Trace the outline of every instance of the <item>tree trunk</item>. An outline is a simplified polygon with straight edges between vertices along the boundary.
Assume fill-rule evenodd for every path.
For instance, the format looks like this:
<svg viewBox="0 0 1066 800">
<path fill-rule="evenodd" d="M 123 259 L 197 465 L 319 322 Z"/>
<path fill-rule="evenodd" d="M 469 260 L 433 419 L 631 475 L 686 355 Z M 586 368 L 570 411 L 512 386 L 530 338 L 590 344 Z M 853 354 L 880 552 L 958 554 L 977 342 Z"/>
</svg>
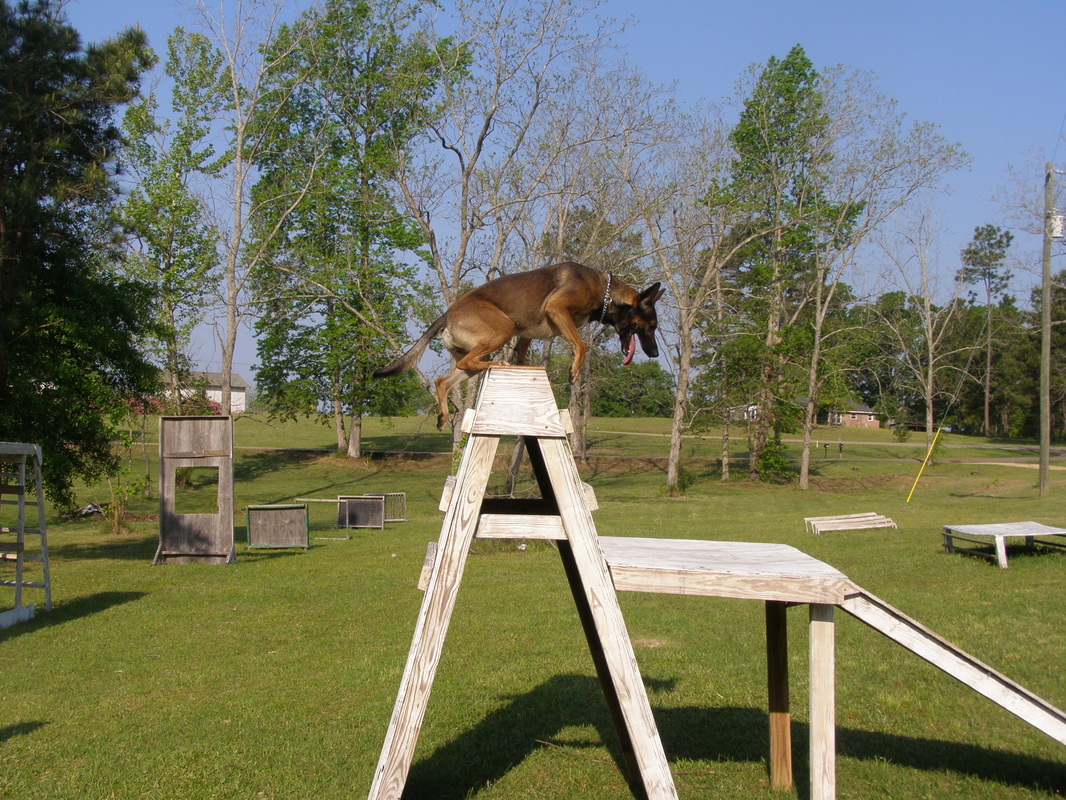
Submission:
<svg viewBox="0 0 1066 800">
<path fill-rule="evenodd" d="M 361 437 L 362 419 L 361 414 L 356 413 L 351 416 L 350 429 L 348 440 L 347 454 L 349 458 L 358 458 L 361 453 Z"/>
<path fill-rule="evenodd" d="M 683 331 L 679 345 L 677 379 L 671 430 L 670 444 L 667 469 L 666 488 L 667 492 L 676 492 L 678 488 L 682 440 L 685 422 L 685 409 L 688 395 L 692 348 L 690 336 Z"/>
<path fill-rule="evenodd" d="M 721 445 L 721 479 L 724 483 L 730 479 L 730 447 L 729 443 L 730 421 L 730 415 L 728 407 L 724 410 L 723 417 L 723 421 Z"/>
</svg>

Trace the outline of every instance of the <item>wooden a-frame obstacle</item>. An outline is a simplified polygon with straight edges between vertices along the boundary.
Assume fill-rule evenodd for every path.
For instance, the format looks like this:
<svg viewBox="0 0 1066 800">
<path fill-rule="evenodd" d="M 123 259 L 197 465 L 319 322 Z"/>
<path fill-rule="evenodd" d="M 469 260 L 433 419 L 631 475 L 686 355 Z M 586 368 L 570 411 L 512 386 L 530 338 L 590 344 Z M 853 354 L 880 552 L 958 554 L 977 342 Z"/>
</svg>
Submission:
<svg viewBox="0 0 1066 800">
<path fill-rule="evenodd" d="M 475 410 L 462 421 L 469 438 L 455 480 L 441 502 L 446 513 L 434 560 L 422 569 L 430 574 L 401 684 L 368 800 L 399 800 L 403 791 L 471 542 L 476 537 L 556 540 L 631 777 L 640 783 L 648 800 L 678 797 L 614 591 L 637 591 L 756 600 L 765 602 L 771 781 L 775 789 L 792 786 L 788 683 L 786 606 L 801 603 L 809 606 L 810 800 L 833 800 L 836 794 L 834 609 L 838 607 L 1065 745 L 1066 714 L 858 586 L 833 567 L 784 544 L 597 536 L 590 512 L 595 508 L 590 489 L 581 483 L 566 438 L 566 418 L 557 410 L 545 372 L 539 368 L 496 368 L 486 373 Z M 523 501 L 485 499 L 485 487 L 501 435 L 522 437 L 543 498 Z"/>
<path fill-rule="evenodd" d="M 580 480 L 566 436 L 566 431 L 544 369 L 537 368 L 491 369 L 484 378 L 475 411 L 464 419 L 464 429 L 469 435 L 447 506 L 436 556 L 415 629 L 413 641 L 369 796 L 370 800 L 399 800 L 403 791 L 472 539 L 479 530 L 507 538 L 555 538 L 632 779 L 641 781 L 648 800 L 664 800 L 677 795 L 611 579 L 598 544 L 584 485 Z M 486 486 L 501 436 L 522 436 L 542 497 L 538 501 L 485 500 Z"/>
</svg>

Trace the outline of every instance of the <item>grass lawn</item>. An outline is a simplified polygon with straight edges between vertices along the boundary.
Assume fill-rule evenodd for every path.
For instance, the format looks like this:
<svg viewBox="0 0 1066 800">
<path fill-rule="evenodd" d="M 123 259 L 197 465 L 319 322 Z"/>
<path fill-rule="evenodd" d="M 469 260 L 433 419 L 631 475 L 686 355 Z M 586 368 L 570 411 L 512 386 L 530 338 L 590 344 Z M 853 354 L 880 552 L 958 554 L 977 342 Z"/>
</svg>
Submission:
<svg viewBox="0 0 1066 800">
<path fill-rule="evenodd" d="M 448 440 L 425 419 L 365 423 L 367 443 L 377 451 L 407 450 L 436 455 L 351 460 L 334 458 L 331 430 L 304 424 L 276 428 L 246 417 L 236 421 L 235 496 L 236 565 L 149 567 L 157 539 L 154 500 L 132 503 L 138 518 L 127 533 L 110 534 L 101 522 L 48 519 L 55 609 L 0 633 L 0 798 L 243 798 L 361 798 L 368 790 L 394 702 L 422 597 L 415 587 L 427 545 L 440 531 L 439 497 L 450 463 Z M 601 535 L 781 542 L 804 550 L 1062 709 L 1066 706 L 1066 684 L 1058 671 L 1066 645 L 1062 600 L 1066 553 L 1012 549 L 1009 570 L 983 559 L 943 553 L 938 532 L 942 524 L 1026 520 L 1066 526 L 1066 471 L 1052 471 L 1050 498 L 1037 499 L 1037 471 L 1010 465 L 944 462 L 928 467 L 909 504 L 905 502 L 922 456 L 920 440 L 897 446 L 885 432 L 846 433 L 842 459 L 832 431 L 829 458 L 815 458 L 811 490 L 718 480 L 719 433 L 684 445 L 695 483 L 683 498 L 661 494 L 667 425 L 661 420 L 596 420 L 591 433 L 593 460 L 583 472 L 600 502 L 594 518 Z M 549 544 L 474 543 L 405 794 L 415 800 L 630 799 L 618 746 L 557 555 Z M 838 798 L 1054 798 L 1066 794 L 1066 753 L 1062 746 L 845 614 L 837 612 Z M 763 610 L 759 602 L 625 593 L 619 596 L 681 798 L 807 798 L 806 611 L 789 611 L 795 790 L 782 793 L 769 789 Z M 244 506 L 366 491 L 406 491 L 410 520 L 343 540 L 316 539 L 311 550 L 247 550 Z M 802 517 L 873 510 L 895 518 L 899 529 L 806 534 Z M 1023 444 L 972 442 L 952 436 L 946 457 L 994 461 L 1017 457 Z M 330 536 L 331 505 L 314 504 L 312 535 Z M 84 487 L 79 500 L 108 500 L 105 487 Z"/>
</svg>

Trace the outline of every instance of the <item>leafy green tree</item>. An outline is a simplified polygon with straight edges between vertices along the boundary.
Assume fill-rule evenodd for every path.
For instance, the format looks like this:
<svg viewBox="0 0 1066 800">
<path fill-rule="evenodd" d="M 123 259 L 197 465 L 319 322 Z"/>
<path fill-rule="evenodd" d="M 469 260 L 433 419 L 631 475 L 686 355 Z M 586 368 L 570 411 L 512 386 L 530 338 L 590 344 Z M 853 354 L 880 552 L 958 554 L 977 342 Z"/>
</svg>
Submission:
<svg viewBox="0 0 1066 800">
<path fill-rule="evenodd" d="M 160 118 L 156 95 L 151 92 L 132 103 L 125 114 L 123 127 L 127 143 L 128 163 L 137 182 L 122 205 L 123 218 L 135 236 L 127 258 L 127 271 L 156 287 L 158 298 L 155 308 L 161 334 L 159 354 L 169 374 L 173 395 L 180 408 L 186 398 L 191 364 L 187 351 L 194 327 L 203 320 L 218 277 L 218 235 L 206 219 L 206 209 L 192 188 L 201 177 L 218 173 L 217 155 L 208 140 L 212 116 L 224 98 L 217 80 L 221 72 L 220 56 L 203 35 L 178 28 L 169 39 L 165 73 L 173 82 L 171 116 Z"/>
<path fill-rule="evenodd" d="M 1010 232 L 994 225 L 984 225 L 975 228 L 973 239 L 961 253 L 963 265 L 958 276 L 962 282 L 976 286 L 983 290 L 985 305 L 985 367 L 982 378 L 984 393 L 984 414 L 982 432 L 986 438 L 992 435 L 991 411 L 993 387 L 993 352 L 996 339 L 995 322 L 995 300 L 1009 287 L 1010 273 L 1003 267 L 1013 236 Z M 976 298 L 971 294 L 971 303 Z"/>
<path fill-rule="evenodd" d="M 137 95 L 139 77 L 153 62 L 142 31 L 128 30 L 101 44 L 83 48 L 76 31 L 64 21 L 60 3 L 43 0 L 14 4 L 0 0 L 0 295 L 0 438 L 42 445 L 48 492 L 58 503 L 72 502 L 74 479 L 95 479 L 118 467 L 110 445 L 114 422 L 124 413 L 126 399 L 151 391 L 157 374 L 137 347 L 148 331 L 149 287 L 116 273 L 118 232 L 112 214 L 118 190 L 116 176 L 120 137 L 114 118 L 117 108 Z"/>
<path fill-rule="evenodd" d="M 360 452 L 361 415 L 385 408 L 407 408 L 413 383 L 373 380 L 372 371 L 401 347 L 407 336 L 405 324 L 420 301 L 415 268 L 423 236 L 394 207 L 389 181 L 398 157 L 427 122 L 439 69 L 436 55 L 412 28 L 421 7 L 416 3 L 330 0 L 279 31 L 269 56 L 276 65 L 269 95 L 276 99 L 259 110 L 270 123 L 256 162 L 261 174 L 253 195 L 261 211 L 256 227 L 270 257 L 256 273 L 257 293 L 263 299 L 259 323 L 260 391 L 276 413 L 289 416 L 325 407 L 338 435 L 338 448 L 354 456 Z"/>
<path fill-rule="evenodd" d="M 730 264 L 729 276 L 744 335 L 759 346 L 756 402 L 759 412 L 751 427 L 749 481 L 758 478 L 759 459 L 777 420 L 777 404 L 797 393 L 798 379 L 796 346 L 815 265 L 821 227 L 834 212 L 824 193 L 827 167 L 833 155 L 818 145 L 829 134 L 831 119 L 824 106 L 820 77 L 802 48 L 796 45 L 783 60 L 772 56 L 758 75 L 730 140 L 736 152 L 729 184 L 713 194 L 712 203 L 738 204 L 747 209 L 753 227 L 768 231 L 745 246 Z"/>
</svg>

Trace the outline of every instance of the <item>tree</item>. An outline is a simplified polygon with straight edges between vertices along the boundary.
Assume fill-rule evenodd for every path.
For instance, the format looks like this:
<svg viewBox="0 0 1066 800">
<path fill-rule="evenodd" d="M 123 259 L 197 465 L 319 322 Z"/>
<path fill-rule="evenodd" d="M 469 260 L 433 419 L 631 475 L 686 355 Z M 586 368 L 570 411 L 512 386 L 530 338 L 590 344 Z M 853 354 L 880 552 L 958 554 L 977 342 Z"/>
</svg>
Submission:
<svg viewBox="0 0 1066 800">
<path fill-rule="evenodd" d="M 822 147 L 833 121 L 826 110 L 821 78 L 801 47 L 795 46 L 783 60 L 772 56 L 762 68 L 752 73 L 753 83 L 739 120 L 729 138 L 736 152 L 728 184 L 719 194 L 718 202 L 745 208 L 754 225 L 767 231 L 740 250 L 731 266 L 731 278 L 746 335 L 760 343 L 758 390 L 754 400 L 759 408 L 750 433 L 749 481 L 759 477 L 759 463 L 771 429 L 777 425 L 780 404 L 789 402 L 797 393 L 796 346 L 803 346 L 802 338 L 795 335 L 808 305 L 819 244 L 819 233 L 840 210 L 826 194 L 826 171 L 833 155 Z"/>
<path fill-rule="evenodd" d="M 122 205 L 123 218 L 134 235 L 125 265 L 128 272 L 155 286 L 157 294 L 156 317 L 161 330 L 160 355 L 169 375 L 169 383 L 179 410 L 186 400 L 191 362 L 188 352 L 193 330 L 206 316 L 206 308 L 217 279 L 217 233 L 206 221 L 206 209 L 192 189 L 201 177 L 217 172 L 216 152 L 206 141 L 212 116 L 221 104 L 219 55 L 201 34 L 187 34 L 179 27 L 170 38 L 164 72 L 173 82 L 171 118 L 159 118 L 157 97 L 153 91 L 132 103 L 125 114 L 123 127 L 127 143 L 128 163 L 137 182 Z"/>
<path fill-rule="evenodd" d="M 993 225 L 984 225 L 975 228 L 973 240 L 963 250 L 961 255 L 963 266 L 959 273 L 959 279 L 964 283 L 978 286 L 984 290 L 985 310 L 985 367 L 982 379 L 984 391 L 984 413 L 982 433 L 986 438 L 991 436 L 992 369 L 995 335 L 994 326 L 994 300 L 1006 290 L 1010 281 L 1010 273 L 1002 269 L 1013 237 L 1010 232 Z"/>
<path fill-rule="evenodd" d="M 536 237 L 518 235 L 519 226 L 545 218 L 546 177 L 589 140 L 584 130 L 570 131 L 567 120 L 552 114 L 552 109 L 574 108 L 574 86 L 596 62 L 596 51 L 601 50 L 610 34 L 601 26 L 589 33 L 587 0 L 537 0 L 531 3 L 516 3 L 511 0 L 459 0 L 448 23 L 454 41 L 468 43 L 468 50 L 449 46 L 438 49 L 438 68 L 442 76 L 462 75 L 462 81 L 444 78 L 439 82 L 442 110 L 422 143 L 397 160 L 395 176 L 408 212 L 420 227 L 430 253 L 429 267 L 445 306 L 473 285 L 508 272 L 543 265 L 527 263 Z M 464 384 L 468 400 L 475 389 L 473 380 Z M 596 128 L 590 135 L 603 142 L 603 132 Z M 545 223 L 540 232 L 556 226 Z"/>
<path fill-rule="evenodd" d="M 41 0 L 13 5 L 0 0 L 0 221 L 0 439 L 41 444 L 45 455 L 44 468 L 48 492 L 58 503 L 72 503 L 74 479 L 94 480 L 118 467 L 110 444 L 113 425 L 128 407 L 125 401 L 148 393 L 156 386 L 156 373 L 138 346 L 148 332 L 149 286 L 116 273 L 118 234 L 113 213 L 118 188 L 116 178 L 120 136 L 113 119 L 119 106 L 136 96 L 140 76 L 152 63 L 143 32 L 128 29 L 111 40 L 82 49 L 77 33 L 65 22 L 58 3 Z"/>
<path fill-rule="evenodd" d="M 972 341 L 954 336 L 958 316 L 963 307 L 957 295 L 959 284 L 955 282 L 955 294 L 938 303 L 935 283 L 939 262 L 937 246 L 940 236 L 929 207 L 924 207 L 906 215 L 892 233 L 880 236 L 878 244 L 888 266 L 888 279 L 897 289 L 881 295 L 871 309 L 875 318 L 867 323 L 881 352 L 882 368 L 893 377 L 893 393 L 901 405 L 916 409 L 923 413 L 927 448 L 932 446 L 936 424 L 936 403 L 944 398 L 951 404 L 955 389 L 967 376 L 965 370 L 974 347 Z M 953 373 L 959 381 L 948 380 Z"/>
<path fill-rule="evenodd" d="M 279 53 L 267 84 L 270 89 L 258 115 L 270 120 L 255 163 L 261 174 L 252 197 L 259 212 L 254 226 L 266 257 L 255 273 L 256 292 L 262 303 L 260 321 L 261 390 L 275 412 L 289 416 L 328 406 L 337 435 L 338 448 L 352 456 L 360 454 L 362 414 L 385 407 L 393 391 L 403 406 L 402 387 L 372 379 L 373 368 L 404 342 L 407 319 L 420 302 L 412 255 L 425 243 L 419 231 L 396 210 L 389 183 L 396 159 L 429 119 L 438 73 L 435 53 L 415 27 L 421 6 L 400 1 L 371 3 L 360 0 L 330 0 L 281 29 L 271 48 Z"/>
</svg>

